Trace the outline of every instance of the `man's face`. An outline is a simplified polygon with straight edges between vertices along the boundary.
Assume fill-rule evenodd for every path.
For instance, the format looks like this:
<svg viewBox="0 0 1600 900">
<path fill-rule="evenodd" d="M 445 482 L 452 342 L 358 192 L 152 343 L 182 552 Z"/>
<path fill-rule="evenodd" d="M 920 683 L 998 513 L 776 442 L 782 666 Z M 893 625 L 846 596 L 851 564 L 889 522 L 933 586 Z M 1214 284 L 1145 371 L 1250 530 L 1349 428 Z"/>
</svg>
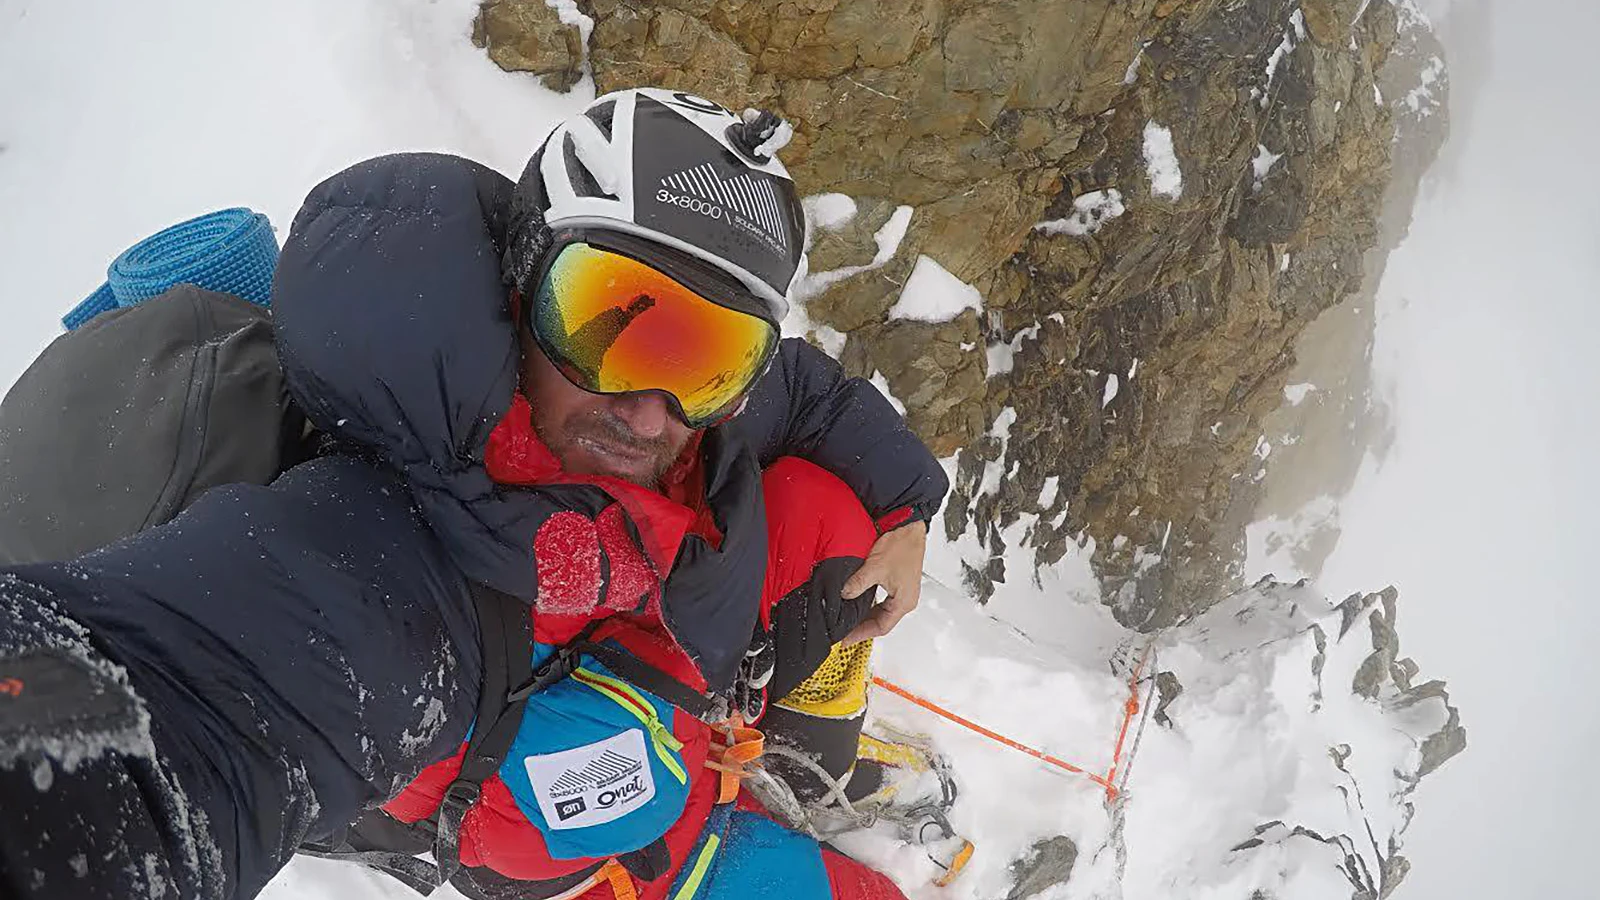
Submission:
<svg viewBox="0 0 1600 900">
<path fill-rule="evenodd" d="M 605 395 L 591 393 L 572 384 L 549 360 L 525 329 L 518 329 L 522 352 L 522 387 L 532 406 L 532 427 L 569 473 L 614 476 L 657 491 L 661 477 L 680 455 L 694 431 L 678 419 L 662 396 L 652 393 Z"/>
</svg>

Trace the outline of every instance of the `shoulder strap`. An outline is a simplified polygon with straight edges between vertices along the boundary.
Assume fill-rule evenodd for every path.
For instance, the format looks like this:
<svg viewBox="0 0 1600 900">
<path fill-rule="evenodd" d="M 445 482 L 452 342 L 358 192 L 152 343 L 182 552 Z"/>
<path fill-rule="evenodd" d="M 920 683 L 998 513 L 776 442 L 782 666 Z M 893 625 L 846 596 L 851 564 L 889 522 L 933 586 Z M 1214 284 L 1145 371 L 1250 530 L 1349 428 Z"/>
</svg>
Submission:
<svg viewBox="0 0 1600 900">
<path fill-rule="evenodd" d="M 447 788 L 435 817 L 436 827 L 432 850 L 436 867 L 397 851 L 358 851 L 349 846 L 325 847 L 302 846 L 301 853 L 362 863 L 388 873 L 424 894 L 452 880 L 460 868 L 460 834 L 465 815 L 481 797 L 482 784 L 499 770 L 518 732 L 529 696 L 570 675 L 582 654 L 589 654 L 623 679 L 653 693 L 702 720 L 711 721 L 718 711 L 717 699 L 698 692 L 664 672 L 618 649 L 589 640 L 602 621 L 591 621 L 573 640 L 561 647 L 536 669 L 532 667 L 533 643 L 527 603 L 478 581 L 469 583 L 479 621 L 483 679 L 475 723 L 457 776 Z M 617 857 L 629 872 L 646 881 L 659 877 L 671 863 L 663 840 L 659 839 L 649 846 Z M 520 682 L 515 679 L 532 670 L 532 677 Z"/>
<path fill-rule="evenodd" d="M 544 685 L 511 687 L 513 674 L 531 670 L 533 644 L 527 604 L 490 586 L 474 581 L 470 585 L 478 614 L 483 660 L 483 679 L 475 725 L 457 777 L 446 789 L 438 811 L 434 857 L 439 867 L 441 883 L 449 881 L 460 865 L 459 843 L 462 820 L 481 795 L 481 785 L 499 769 L 517 733 L 529 695 Z"/>
<path fill-rule="evenodd" d="M 587 641 L 587 634 L 580 634 L 577 640 L 568 645 L 576 654 L 589 654 L 627 682 L 651 692 L 702 721 L 712 725 L 727 717 L 726 705 L 718 697 L 696 691 L 672 676 L 630 654 L 607 645 Z"/>
</svg>

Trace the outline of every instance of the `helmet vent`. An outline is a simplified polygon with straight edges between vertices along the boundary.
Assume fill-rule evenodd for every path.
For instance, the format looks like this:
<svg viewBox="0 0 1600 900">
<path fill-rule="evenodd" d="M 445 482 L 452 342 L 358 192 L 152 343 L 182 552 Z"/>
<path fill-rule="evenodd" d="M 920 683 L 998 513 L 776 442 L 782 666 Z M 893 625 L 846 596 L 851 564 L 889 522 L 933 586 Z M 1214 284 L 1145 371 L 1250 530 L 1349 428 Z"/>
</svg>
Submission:
<svg viewBox="0 0 1600 900">
<path fill-rule="evenodd" d="M 613 200 L 619 200 L 617 196 L 604 190 L 585 165 L 577 149 L 576 142 L 571 134 L 566 134 L 563 144 L 565 167 L 574 193 L 579 197 L 601 197 Z"/>
</svg>

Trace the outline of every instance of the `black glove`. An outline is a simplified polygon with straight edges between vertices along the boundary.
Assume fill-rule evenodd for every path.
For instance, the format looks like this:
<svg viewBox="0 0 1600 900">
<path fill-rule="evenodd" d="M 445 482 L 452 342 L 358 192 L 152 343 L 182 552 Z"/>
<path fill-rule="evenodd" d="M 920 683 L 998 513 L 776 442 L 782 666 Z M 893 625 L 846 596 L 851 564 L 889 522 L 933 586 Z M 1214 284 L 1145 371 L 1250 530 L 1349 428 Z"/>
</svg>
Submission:
<svg viewBox="0 0 1600 900">
<path fill-rule="evenodd" d="M 841 595 L 842 586 L 862 564 L 862 559 L 850 557 L 823 559 L 813 571 L 812 577 L 778 600 L 773 609 L 771 642 L 774 650 L 773 672 L 767 686 L 767 695 L 773 700 L 781 700 L 816 671 L 826 659 L 833 646 L 845 637 L 864 617 L 877 599 L 876 587 L 853 599 L 844 599 Z"/>
</svg>

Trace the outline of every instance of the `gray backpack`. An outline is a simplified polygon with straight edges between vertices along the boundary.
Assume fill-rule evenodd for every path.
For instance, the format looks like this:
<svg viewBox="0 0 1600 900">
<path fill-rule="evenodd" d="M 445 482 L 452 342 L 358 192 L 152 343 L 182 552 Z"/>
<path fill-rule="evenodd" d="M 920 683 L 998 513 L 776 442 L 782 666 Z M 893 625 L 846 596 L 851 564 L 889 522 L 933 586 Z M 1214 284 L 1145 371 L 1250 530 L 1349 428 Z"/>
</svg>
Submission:
<svg viewBox="0 0 1600 900">
<path fill-rule="evenodd" d="M 237 482 L 264 484 L 303 457 L 305 419 L 290 404 L 275 350 L 269 311 L 242 299 L 184 284 L 136 305 L 105 312 L 53 341 L 0 401 L 0 563 L 10 564 L 69 559 L 173 518 L 210 487 Z"/>
</svg>

